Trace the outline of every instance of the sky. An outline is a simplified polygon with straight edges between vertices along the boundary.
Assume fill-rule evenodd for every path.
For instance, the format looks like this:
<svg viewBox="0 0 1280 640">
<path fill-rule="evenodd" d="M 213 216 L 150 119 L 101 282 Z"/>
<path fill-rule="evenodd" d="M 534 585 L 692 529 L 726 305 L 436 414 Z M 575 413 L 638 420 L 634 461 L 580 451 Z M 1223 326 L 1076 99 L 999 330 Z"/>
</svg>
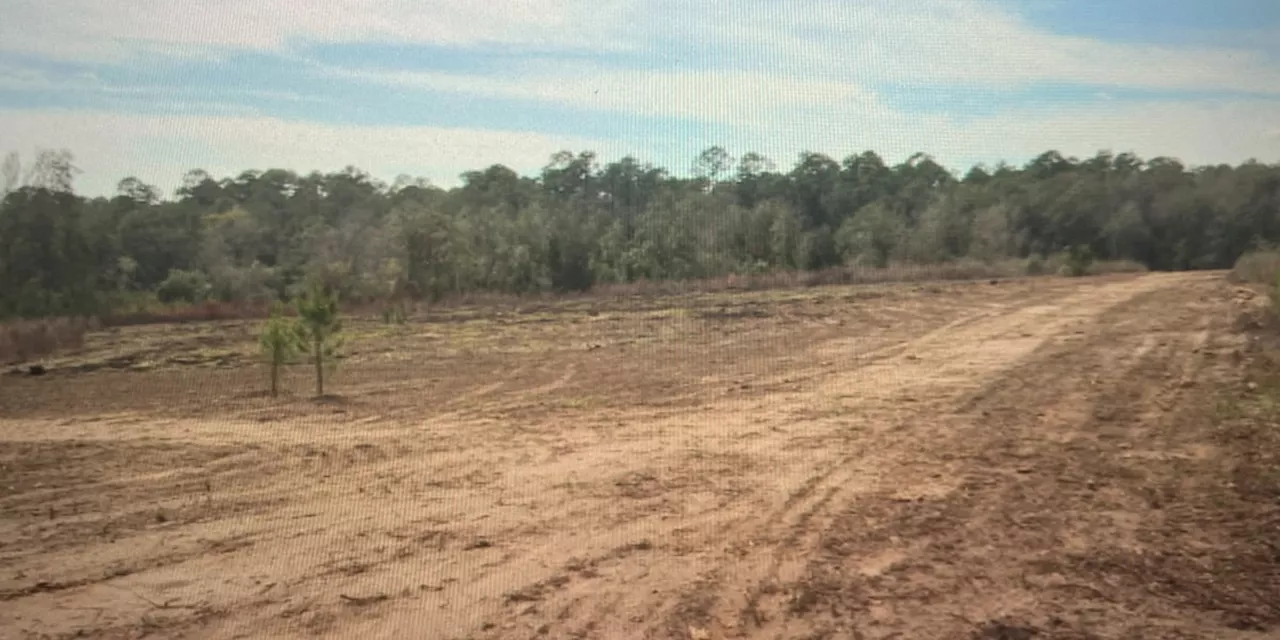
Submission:
<svg viewBox="0 0 1280 640">
<path fill-rule="evenodd" d="M 1048 149 L 1083 157 L 1101 150 L 1176 157 L 1191 165 L 1257 160 L 1280 163 L 1280 3 L 1273 0 L 627 0 L 184 0 L 7 0 L 0 23 L 0 152 L 16 151 L 29 160 L 39 148 L 66 148 L 75 155 L 80 193 L 109 196 L 120 179 L 132 175 L 171 193 L 188 169 L 201 168 L 221 177 L 252 168 L 335 171 L 352 164 L 388 182 L 403 173 L 447 187 L 458 183 L 460 173 L 498 163 L 532 175 L 558 150 L 593 150 L 605 161 L 631 155 L 685 175 L 700 149 L 719 144 L 735 155 L 759 151 L 786 168 L 805 150 L 841 158 L 870 148 L 894 164 L 921 150 L 959 173 L 975 163 L 1023 162 Z"/>
</svg>

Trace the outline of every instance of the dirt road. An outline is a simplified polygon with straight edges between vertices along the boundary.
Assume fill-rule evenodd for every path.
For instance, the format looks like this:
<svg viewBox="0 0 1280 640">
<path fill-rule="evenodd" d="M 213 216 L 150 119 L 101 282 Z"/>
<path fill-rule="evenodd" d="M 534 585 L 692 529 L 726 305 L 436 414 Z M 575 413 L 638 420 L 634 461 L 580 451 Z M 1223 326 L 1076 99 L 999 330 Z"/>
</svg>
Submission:
<svg viewBox="0 0 1280 640">
<path fill-rule="evenodd" d="M 1205 402 L 1235 374 L 1247 338 L 1233 330 L 1233 291 L 1218 272 L 812 291 L 560 309 L 487 327 L 436 328 L 351 359 L 337 384 L 341 399 L 273 401 L 253 395 L 257 369 L 112 371 L 0 380 L 0 491 L 0 637 L 375 638 L 1257 638 L 1279 629 L 1280 573 L 1248 556 L 1223 519 L 1234 448 L 1213 437 Z"/>
</svg>

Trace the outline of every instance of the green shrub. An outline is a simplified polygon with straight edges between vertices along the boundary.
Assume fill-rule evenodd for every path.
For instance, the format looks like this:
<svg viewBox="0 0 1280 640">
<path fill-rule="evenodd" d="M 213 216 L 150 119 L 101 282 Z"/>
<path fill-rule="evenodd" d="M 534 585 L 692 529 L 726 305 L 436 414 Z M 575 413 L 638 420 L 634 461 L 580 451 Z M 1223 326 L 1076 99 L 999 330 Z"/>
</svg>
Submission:
<svg viewBox="0 0 1280 640">
<path fill-rule="evenodd" d="M 1036 276 L 1045 274 L 1046 269 L 1044 260 L 1038 256 L 1033 256 L 1027 261 L 1026 270 L 1027 275 Z"/>
<path fill-rule="evenodd" d="M 1071 247 L 1068 254 L 1066 264 L 1066 275 L 1073 277 L 1081 277 L 1087 275 L 1094 261 L 1094 257 L 1090 248 L 1083 245 L 1076 245 Z"/>
<path fill-rule="evenodd" d="M 1122 260 L 1116 260 L 1094 261 L 1088 270 L 1090 274 L 1097 275 L 1123 273 L 1143 273 L 1149 271 L 1146 266 L 1138 262 L 1131 260 Z"/>
<path fill-rule="evenodd" d="M 266 267 L 255 261 L 252 265 L 245 267 L 228 267 L 215 270 L 209 275 L 210 287 L 210 296 L 222 302 L 234 302 L 245 301 L 255 303 L 268 303 L 279 299 L 278 291 L 282 288 L 281 279 L 276 269 Z"/>
<path fill-rule="evenodd" d="M 202 272 L 173 269 L 169 273 L 166 279 L 157 287 L 156 294 L 158 300 L 163 303 L 170 304 L 179 302 L 196 303 L 206 299 L 211 289 L 208 279 Z"/>
</svg>

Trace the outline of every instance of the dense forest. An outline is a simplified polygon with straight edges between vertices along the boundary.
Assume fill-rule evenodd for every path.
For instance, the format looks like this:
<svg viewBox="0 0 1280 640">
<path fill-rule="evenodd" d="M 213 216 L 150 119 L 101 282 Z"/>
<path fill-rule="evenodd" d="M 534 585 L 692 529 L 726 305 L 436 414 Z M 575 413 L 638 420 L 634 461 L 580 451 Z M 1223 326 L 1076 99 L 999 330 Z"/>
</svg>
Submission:
<svg viewBox="0 0 1280 640">
<path fill-rule="evenodd" d="M 491 291 L 514 293 L 584 290 L 598 284 L 860 265 L 933 264 L 962 259 L 989 261 L 1086 249 L 1099 259 L 1130 259 L 1159 270 L 1228 267 L 1243 251 L 1280 241 L 1280 166 L 1257 162 L 1190 168 L 1173 159 L 1102 152 L 1083 160 L 1048 151 L 1022 166 L 975 167 L 959 177 L 920 153 L 893 167 L 870 151 L 839 160 L 817 153 L 803 153 L 788 170 L 753 152 L 736 158 L 717 146 L 696 157 L 687 178 L 629 157 L 605 163 L 589 152 L 555 154 L 537 176 L 523 176 L 500 164 L 463 174 L 460 186 L 446 190 L 404 175 L 388 185 L 354 168 L 327 174 L 271 169 L 222 178 L 194 169 L 171 197 L 132 177 L 121 180 L 115 197 L 84 198 L 74 192 L 75 160 L 68 151 L 43 151 L 26 163 L 11 153 L 0 172 L 0 317 L 99 313 L 130 301 L 260 301 L 286 297 L 315 282 L 332 288 L 347 300 L 404 296 L 432 300 L 460 292 Z"/>
</svg>

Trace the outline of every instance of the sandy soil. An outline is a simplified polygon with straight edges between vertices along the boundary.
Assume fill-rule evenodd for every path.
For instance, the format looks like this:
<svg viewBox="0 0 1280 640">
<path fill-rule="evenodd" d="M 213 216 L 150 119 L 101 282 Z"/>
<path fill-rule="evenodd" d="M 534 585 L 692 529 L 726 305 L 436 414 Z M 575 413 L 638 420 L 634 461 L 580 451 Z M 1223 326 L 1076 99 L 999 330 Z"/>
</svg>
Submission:
<svg viewBox="0 0 1280 640">
<path fill-rule="evenodd" d="M 451 311 L 391 328 L 366 319 L 349 322 L 350 346 L 325 399 L 310 399 L 306 365 L 290 370 L 286 398 L 264 397 L 265 371 L 254 361 L 252 324 L 132 328 L 93 335 L 84 351 L 49 363 L 49 374 L 0 376 L 0 637 L 5 638 L 823 638 L 1263 638 L 1280 632 L 1280 535 L 1257 530 L 1260 515 L 1280 508 L 1274 496 L 1244 492 L 1238 460 L 1257 443 L 1217 431 L 1223 399 L 1237 393 L 1251 340 L 1238 324 L 1242 295 L 1216 272 L 813 290 L 560 303 L 503 312 Z"/>
</svg>

